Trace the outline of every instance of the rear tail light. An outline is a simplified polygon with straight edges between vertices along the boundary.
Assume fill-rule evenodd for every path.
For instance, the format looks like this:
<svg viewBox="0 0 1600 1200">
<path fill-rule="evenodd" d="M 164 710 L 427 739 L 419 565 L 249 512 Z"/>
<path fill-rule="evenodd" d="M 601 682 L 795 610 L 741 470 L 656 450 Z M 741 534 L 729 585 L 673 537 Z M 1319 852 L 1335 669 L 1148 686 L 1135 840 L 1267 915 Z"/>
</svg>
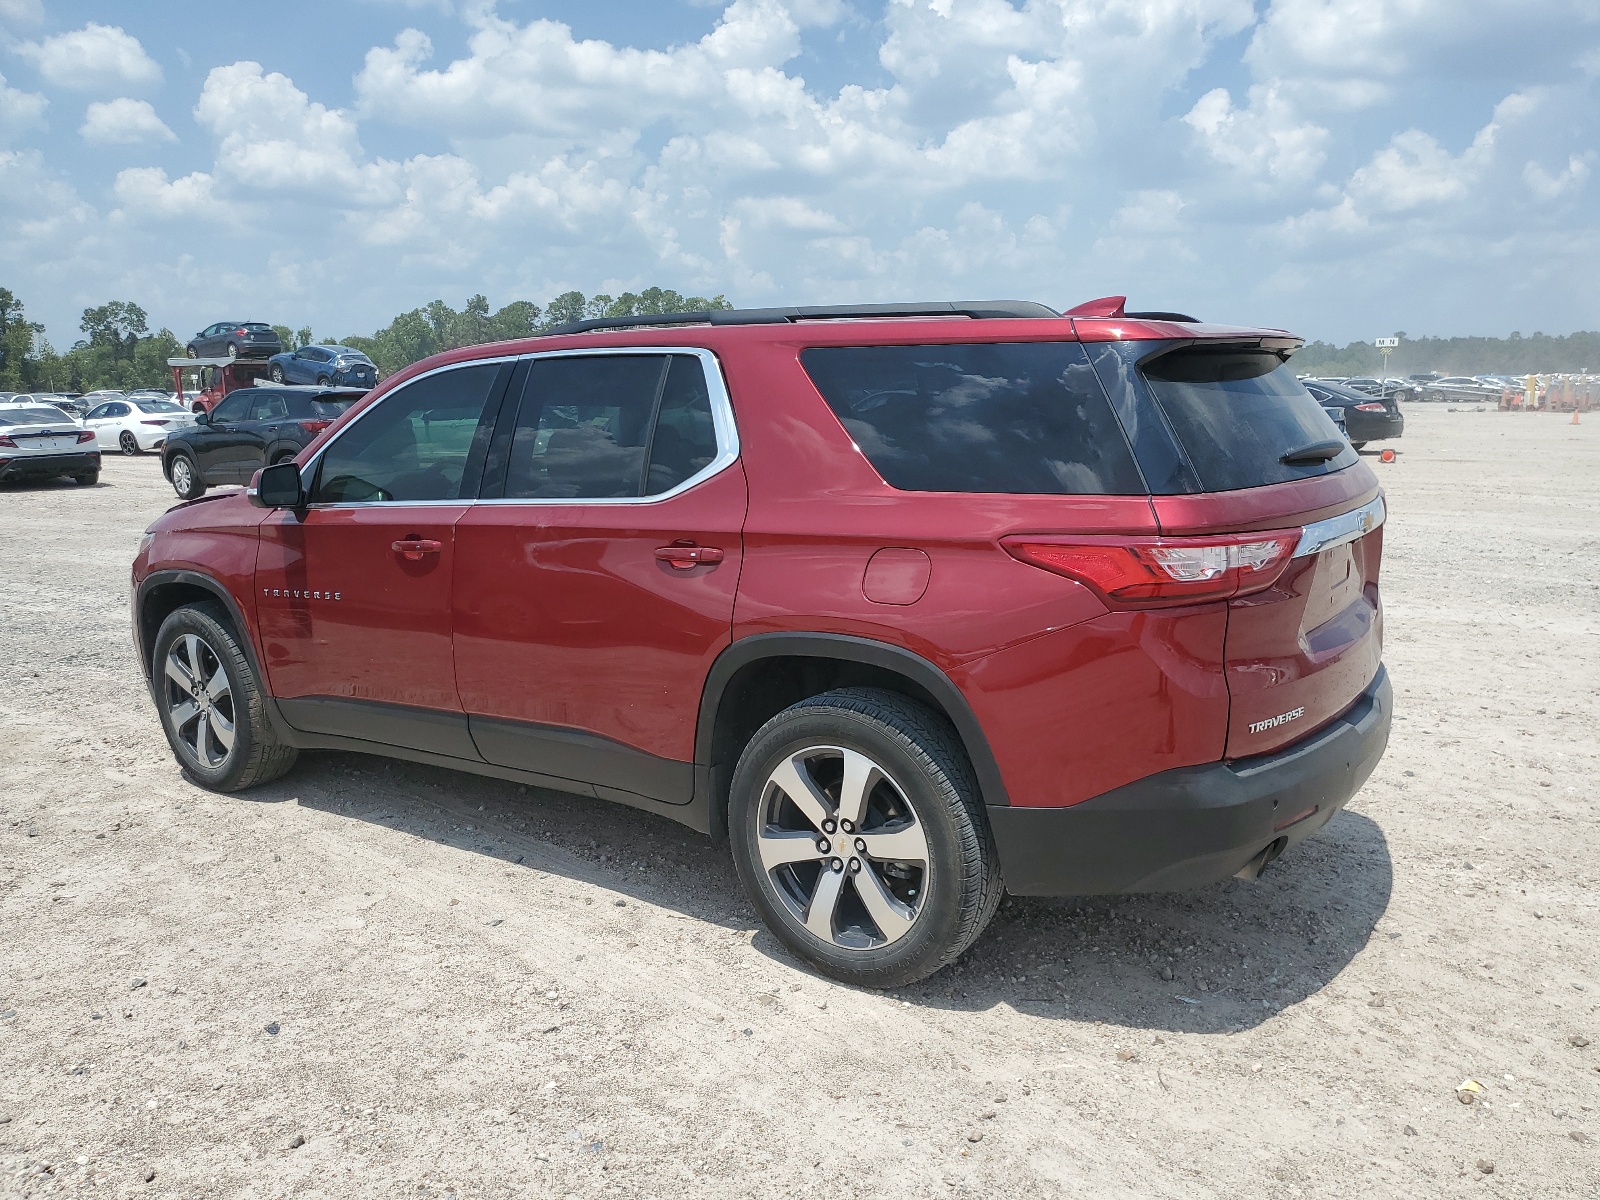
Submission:
<svg viewBox="0 0 1600 1200">
<path fill-rule="evenodd" d="M 0 435 L 0 447 L 17 448 L 17 444 L 10 436 Z"/>
<path fill-rule="evenodd" d="M 1389 411 L 1382 403 L 1362 403 L 1354 406 L 1356 411 L 1365 412 L 1376 412 L 1380 413 Z"/>
<path fill-rule="evenodd" d="M 234 335 L 243 337 L 248 335 L 248 331 L 242 327 L 234 331 Z"/>
<path fill-rule="evenodd" d="M 303 420 L 298 423 L 306 432 L 314 434 L 319 432 L 325 429 L 332 424 L 332 420 L 320 419 L 313 420 Z"/>
<path fill-rule="evenodd" d="M 141 425 L 164 426 L 170 423 L 164 419 L 146 419 L 141 421 Z"/>
<path fill-rule="evenodd" d="M 94 431 L 85 430 L 78 432 L 76 440 L 79 444 L 90 442 L 96 440 L 96 435 Z"/>
<path fill-rule="evenodd" d="M 1002 539 L 1002 545 L 1016 559 L 1089 585 L 1112 607 L 1141 608 L 1221 600 L 1262 590 L 1277 581 L 1301 537 L 1299 530 L 1194 538 L 1133 538 L 1091 537 L 1057 540 L 1024 536 Z"/>
</svg>

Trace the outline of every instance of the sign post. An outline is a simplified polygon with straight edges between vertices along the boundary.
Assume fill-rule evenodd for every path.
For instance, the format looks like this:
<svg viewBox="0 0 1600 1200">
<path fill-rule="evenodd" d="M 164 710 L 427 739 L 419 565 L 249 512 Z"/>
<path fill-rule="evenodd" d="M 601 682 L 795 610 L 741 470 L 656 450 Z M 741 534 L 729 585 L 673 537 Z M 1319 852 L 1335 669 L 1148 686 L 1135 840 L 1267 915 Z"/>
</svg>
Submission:
<svg viewBox="0 0 1600 1200">
<path fill-rule="evenodd" d="M 1375 345 L 1383 356 L 1383 374 L 1386 379 L 1389 356 L 1398 347 L 1400 338 L 1396 337 L 1375 338 Z"/>
</svg>

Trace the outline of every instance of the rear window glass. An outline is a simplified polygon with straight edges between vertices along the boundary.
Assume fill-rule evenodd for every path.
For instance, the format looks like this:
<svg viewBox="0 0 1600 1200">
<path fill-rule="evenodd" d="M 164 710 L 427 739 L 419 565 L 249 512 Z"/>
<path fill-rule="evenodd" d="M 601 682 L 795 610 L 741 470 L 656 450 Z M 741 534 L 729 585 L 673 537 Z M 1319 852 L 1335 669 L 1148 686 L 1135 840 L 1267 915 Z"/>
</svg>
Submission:
<svg viewBox="0 0 1600 1200">
<path fill-rule="evenodd" d="M 802 364 L 828 404 L 884 481 L 895 489 L 942 492 L 1060 494 L 1144 494 L 1145 488 L 1125 439 L 1079 343 L 1043 342 L 990 344 L 859 347 L 816 347 L 803 351 Z"/>
<path fill-rule="evenodd" d="M 0 425 L 66 425 L 71 423 L 71 419 L 58 409 L 45 407 L 30 408 L 0 409 Z"/>
<path fill-rule="evenodd" d="M 131 402 L 138 407 L 141 411 L 151 413 L 170 413 L 188 411 L 175 403 L 165 400 L 136 399 Z"/>
<path fill-rule="evenodd" d="M 355 396 L 346 398 L 314 398 L 310 400 L 310 409 L 313 416 L 320 419 L 335 419 L 342 415 L 354 402 Z"/>
<path fill-rule="evenodd" d="M 1144 375 L 1196 474 L 1202 491 L 1236 490 L 1312 477 L 1338 471 L 1359 461 L 1355 450 L 1347 445 L 1336 455 L 1323 462 L 1287 464 L 1282 457 L 1315 444 L 1343 438 L 1333 421 L 1275 354 L 1229 347 L 1192 347 L 1164 355 L 1143 367 Z"/>
</svg>

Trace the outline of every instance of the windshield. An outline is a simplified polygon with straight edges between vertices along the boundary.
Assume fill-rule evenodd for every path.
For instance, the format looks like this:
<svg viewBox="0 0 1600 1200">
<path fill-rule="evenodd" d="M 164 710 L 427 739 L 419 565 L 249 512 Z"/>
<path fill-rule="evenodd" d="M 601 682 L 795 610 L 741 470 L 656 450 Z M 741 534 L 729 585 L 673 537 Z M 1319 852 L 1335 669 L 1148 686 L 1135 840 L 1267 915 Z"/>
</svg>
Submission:
<svg viewBox="0 0 1600 1200">
<path fill-rule="evenodd" d="M 175 403 L 165 400 L 150 400 L 139 399 L 132 401 L 142 412 L 159 413 L 179 413 L 187 411 Z"/>
<path fill-rule="evenodd" d="M 71 425 L 73 421 L 60 410 L 48 407 L 30 407 L 13 409 L 0 409 L 0 425 Z"/>
</svg>

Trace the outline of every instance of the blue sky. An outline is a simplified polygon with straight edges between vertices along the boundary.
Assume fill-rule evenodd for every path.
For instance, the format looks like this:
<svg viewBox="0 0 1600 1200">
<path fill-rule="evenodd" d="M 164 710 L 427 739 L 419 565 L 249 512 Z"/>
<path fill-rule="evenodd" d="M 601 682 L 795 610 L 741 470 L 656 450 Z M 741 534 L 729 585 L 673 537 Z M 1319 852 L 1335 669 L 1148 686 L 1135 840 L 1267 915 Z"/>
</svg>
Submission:
<svg viewBox="0 0 1600 1200">
<path fill-rule="evenodd" d="M 182 337 L 215 319 L 264 319 L 333 337 L 368 332 L 408 307 L 485 292 L 492 303 L 661 285 L 754 305 L 943 298 L 1029 298 L 1064 307 L 1101 294 L 1339 341 L 1389 334 L 1556 333 L 1600 327 L 1600 10 L 1597 0 L 536 0 L 344 0 L 266 5 L 0 0 L 0 277 L 60 346 L 74 341 L 83 307 L 132 298 Z"/>
</svg>

